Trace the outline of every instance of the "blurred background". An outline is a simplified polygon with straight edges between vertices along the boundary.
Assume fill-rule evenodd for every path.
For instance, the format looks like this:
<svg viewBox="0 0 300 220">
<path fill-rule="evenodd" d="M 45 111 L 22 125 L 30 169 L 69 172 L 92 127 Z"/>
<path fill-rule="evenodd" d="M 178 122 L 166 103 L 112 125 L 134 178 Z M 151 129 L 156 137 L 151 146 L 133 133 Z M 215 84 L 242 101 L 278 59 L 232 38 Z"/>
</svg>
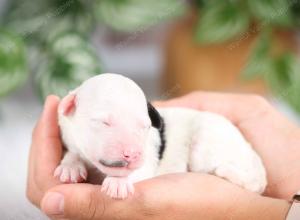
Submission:
<svg viewBox="0 0 300 220">
<path fill-rule="evenodd" d="M 300 21 L 300 0 L 196 0 L 192 1 L 176 0 L 20 0 L 0 0 L 0 153 L 1 157 L 0 164 L 1 177 L 0 182 L 0 194 L 1 198 L 0 209 L 1 219 L 46 219 L 41 213 L 27 202 L 25 194 L 27 159 L 32 129 L 41 111 L 44 98 L 49 94 L 64 95 L 89 77 L 106 72 L 120 73 L 133 79 L 142 87 L 149 99 L 166 99 L 185 94 L 194 90 L 202 90 L 247 93 L 255 93 L 265 96 L 275 106 L 297 124 L 300 120 L 300 39 L 299 35 Z"/>
</svg>

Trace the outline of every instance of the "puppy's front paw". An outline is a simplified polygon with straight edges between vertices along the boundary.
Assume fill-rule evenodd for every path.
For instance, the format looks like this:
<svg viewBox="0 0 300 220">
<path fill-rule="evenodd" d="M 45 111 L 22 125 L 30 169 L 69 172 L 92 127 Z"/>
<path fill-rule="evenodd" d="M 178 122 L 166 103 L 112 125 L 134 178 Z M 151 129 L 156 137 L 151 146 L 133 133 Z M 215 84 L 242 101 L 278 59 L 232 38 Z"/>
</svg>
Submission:
<svg viewBox="0 0 300 220">
<path fill-rule="evenodd" d="M 87 177 L 87 171 L 83 163 L 77 162 L 79 163 L 73 163 L 67 164 L 69 163 L 63 163 L 59 165 L 56 169 L 54 173 L 54 176 L 59 178 L 60 181 L 64 183 L 76 183 L 85 181 Z"/>
<path fill-rule="evenodd" d="M 101 191 L 106 193 L 106 194 L 112 198 L 119 199 L 123 199 L 127 198 L 129 194 L 133 194 L 134 193 L 134 189 L 133 184 L 127 179 L 129 178 L 117 177 L 106 177 L 103 182 L 102 185 Z"/>
</svg>

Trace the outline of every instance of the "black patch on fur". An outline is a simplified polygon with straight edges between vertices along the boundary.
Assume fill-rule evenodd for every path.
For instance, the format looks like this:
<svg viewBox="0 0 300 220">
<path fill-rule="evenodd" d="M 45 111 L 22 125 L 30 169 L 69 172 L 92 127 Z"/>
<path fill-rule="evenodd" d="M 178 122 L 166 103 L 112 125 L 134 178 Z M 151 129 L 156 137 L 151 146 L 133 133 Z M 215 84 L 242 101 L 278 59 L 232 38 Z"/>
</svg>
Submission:
<svg viewBox="0 0 300 220">
<path fill-rule="evenodd" d="M 158 129 L 161 143 L 158 150 L 159 156 L 159 160 L 162 160 L 166 145 L 165 134 L 165 125 L 164 120 L 156 109 L 152 105 L 152 104 L 148 102 L 147 105 L 148 109 L 148 113 L 152 123 L 152 126 Z"/>
<path fill-rule="evenodd" d="M 165 123 L 162 117 L 161 119 L 161 127 L 162 128 L 158 129 L 160 137 L 161 145 L 160 143 L 159 150 L 159 159 L 160 161 L 163 157 L 163 156 L 165 149 L 166 145 L 165 132 Z"/>
<path fill-rule="evenodd" d="M 293 200 L 295 200 L 300 201 L 300 195 L 296 194 L 295 196 L 294 194 Z"/>
<path fill-rule="evenodd" d="M 158 129 L 160 129 L 162 125 L 162 119 L 159 113 L 153 106 L 150 102 L 147 102 L 148 112 L 148 114 L 151 120 L 152 126 Z"/>
</svg>

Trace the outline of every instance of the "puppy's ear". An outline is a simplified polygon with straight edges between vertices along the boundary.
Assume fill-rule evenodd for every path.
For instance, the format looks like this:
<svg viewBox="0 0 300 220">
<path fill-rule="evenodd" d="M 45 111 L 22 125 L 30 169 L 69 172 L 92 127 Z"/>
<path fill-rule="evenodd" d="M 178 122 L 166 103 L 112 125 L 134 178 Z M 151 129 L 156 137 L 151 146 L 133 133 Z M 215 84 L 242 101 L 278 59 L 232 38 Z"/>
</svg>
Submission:
<svg viewBox="0 0 300 220">
<path fill-rule="evenodd" d="M 64 114 L 62 115 L 68 116 L 74 112 L 76 107 L 76 103 L 75 102 L 76 96 L 75 92 L 70 92 L 69 94 L 62 99 L 58 107 L 58 109 L 59 113 Z"/>
<path fill-rule="evenodd" d="M 151 120 L 152 126 L 158 129 L 160 129 L 162 126 L 162 119 L 159 113 L 150 102 L 147 102 L 148 112 L 149 116 Z"/>
</svg>

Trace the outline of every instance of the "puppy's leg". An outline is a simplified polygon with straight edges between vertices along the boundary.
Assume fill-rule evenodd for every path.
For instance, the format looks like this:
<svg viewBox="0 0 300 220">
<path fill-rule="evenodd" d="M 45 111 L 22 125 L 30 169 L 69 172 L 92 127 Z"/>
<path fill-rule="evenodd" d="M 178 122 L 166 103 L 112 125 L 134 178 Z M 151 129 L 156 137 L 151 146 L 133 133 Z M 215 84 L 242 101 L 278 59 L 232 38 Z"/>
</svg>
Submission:
<svg viewBox="0 0 300 220">
<path fill-rule="evenodd" d="M 103 180 L 101 191 L 106 193 L 106 194 L 112 198 L 119 199 L 123 199 L 127 198 L 130 194 L 134 194 L 134 183 L 150 178 L 154 176 L 154 167 L 153 167 L 148 164 L 149 165 L 145 165 L 140 168 L 136 170 L 128 176 L 126 177 L 112 177 L 108 176 Z"/>
<path fill-rule="evenodd" d="M 227 180 L 244 188 L 254 192 L 261 193 L 264 191 L 266 184 L 266 180 L 262 177 L 265 175 L 259 175 L 259 174 L 254 165 L 252 167 L 252 154 L 253 154 L 250 150 L 247 156 L 243 155 L 243 152 L 230 152 L 230 145 L 226 146 L 226 143 L 212 143 L 206 142 L 202 140 L 193 143 L 191 147 L 190 164 L 189 163 L 190 171 L 197 172 L 209 173 L 218 176 Z"/>
<path fill-rule="evenodd" d="M 251 173 L 248 173 L 233 166 L 229 164 L 219 166 L 215 171 L 215 174 L 218 176 L 228 180 L 231 182 L 243 187 L 244 188 L 257 193 L 261 193 L 263 192 L 265 188 L 265 184 L 260 182 L 261 181 L 251 178 Z"/>
<path fill-rule="evenodd" d="M 133 184 L 128 177 L 111 177 L 109 176 L 105 178 L 102 184 L 101 191 L 106 193 L 106 194 L 112 198 L 119 199 L 123 199 L 127 198 L 129 194 L 133 194 L 134 192 L 134 188 Z"/>
<path fill-rule="evenodd" d="M 74 183 L 83 182 L 87 177 L 87 171 L 84 163 L 80 157 L 76 154 L 69 151 L 67 151 L 64 156 L 60 164 L 56 169 L 54 173 L 54 176 L 59 178 L 60 181 L 64 183 Z"/>
</svg>

